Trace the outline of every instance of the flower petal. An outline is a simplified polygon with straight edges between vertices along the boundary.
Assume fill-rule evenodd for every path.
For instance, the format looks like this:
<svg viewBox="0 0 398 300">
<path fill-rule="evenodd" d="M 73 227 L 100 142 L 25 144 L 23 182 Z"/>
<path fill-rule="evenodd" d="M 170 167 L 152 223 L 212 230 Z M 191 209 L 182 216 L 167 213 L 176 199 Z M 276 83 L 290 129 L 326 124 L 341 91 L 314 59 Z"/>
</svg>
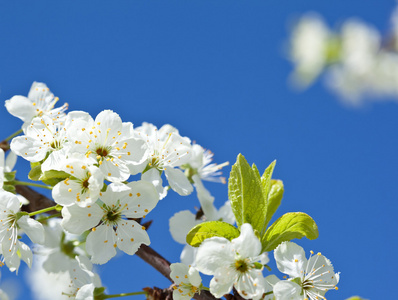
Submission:
<svg viewBox="0 0 398 300">
<path fill-rule="evenodd" d="M 101 225 L 96 228 L 96 230 L 89 233 L 86 240 L 86 249 L 88 253 L 92 256 L 91 261 L 96 264 L 103 264 L 107 262 L 116 255 L 116 238 L 117 240 L 116 234 L 112 226 L 108 225 Z"/>
<path fill-rule="evenodd" d="M 181 170 L 169 167 L 165 169 L 165 174 L 172 189 L 178 193 L 179 195 L 184 196 L 191 194 L 193 190 L 193 188 L 191 184 L 187 178 Z"/>
</svg>

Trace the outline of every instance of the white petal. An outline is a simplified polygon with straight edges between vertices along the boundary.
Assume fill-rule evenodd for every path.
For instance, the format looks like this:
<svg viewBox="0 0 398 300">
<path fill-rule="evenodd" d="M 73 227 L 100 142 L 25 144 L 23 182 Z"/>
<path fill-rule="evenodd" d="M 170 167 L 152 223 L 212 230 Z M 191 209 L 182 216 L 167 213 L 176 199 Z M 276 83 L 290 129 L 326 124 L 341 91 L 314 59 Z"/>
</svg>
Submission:
<svg viewBox="0 0 398 300">
<path fill-rule="evenodd" d="M 133 182 L 126 185 L 131 188 L 130 192 L 121 198 L 121 202 L 126 203 L 124 204 L 128 205 L 129 210 L 124 210 L 125 217 L 138 218 L 142 217 L 146 215 L 155 208 L 159 200 L 159 196 L 154 186 L 149 182 L 143 180 L 139 180 L 141 181 Z"/>
<path fill-rule="evenodd" d="M 5 106 L 9 113 L 14 116 L 19 118 L 23 121 L 25 122 L 29 122 L 35 115 L 35 108 L 33 105 L 32 101 L 27 98 L 23 96 L 14 96 L 10 99 L 5 101 Z"/>
<path fill-rule="evenodd" d="M 145 181 L 151 182 L 155 187 L 159 195 L 159 198 L 162 199 L 167 195 L 167 188 L 162 186 L 162 180 L 160 174 L 158 170 L 154 168 L 151 169 L 142 174 L 141 179 Z"/>
<path fill-rule="evenodd" d="M 182 283 L 189 283 L 188 277 L 188 273 L 189 267 L 186 265 L 182 263 L 174 263 L 170 265 L 171 272 L 170 275 L 171 278 L 175 284 L 179 285 Z"/>
<path fill-rule="evenodd" d="M 103 224 L 97 227 L 95 231 L 90 232 L 86 240 L 86 249 L 88 253 L 92 256 L 91 261 L 96 264 L 103 264 L 107 262 L 116 255 L 116 238 L 117 240 L 116 234 L 112 226 Z"/>
<path fill-rule="evenodd" d="M 191 212 L 189 210 L 185 210 L 177 213 L 172 216 L 169 221 L 169 229 L 172 236 L 175 241 L 182 244 L 186 245 L 186 237 L 188 233 L 193 227 L 202 222 L 201 220 L 196 220 L 195 215 Z"/>
<path fill-rule="evenodd" d="M 93 300 L 94 298 L 94 291 L 95 287 L 94 284 L 90 283 L 92 284 L 87 284 L 81 287 L 78 291 L 76 295 L 76 300 Z"/>
<path fill-rule="evenodd" d="M 118 236 L 117 245 L 119 249 L 130 255 L 135 254 L 142 244 L 149 245 L 150 241 L 149 237 L 144 227 L 136 222 L 131 220 L 128 220 L 123 222 L 119 222 L 118 226 L 116 231 Z"/>
<path fill-rule="evenodd" d="M 31 249 L 25 244 L 22 242 L 17 241 L 18 250 L 19 252 L 22 260 L 27 264 L 30 269 L 32 265 L 33 255 Z"/>
<path fill-rule="evenodd" d="M 18 136 L 13 139 L 10 146 L 13 152 L 27 160 L 31 162 L 38 162 L 44 159 L 47 153 L 46 149 L 40 149 L 43 145 L 43 143 L 29 136 Z"/>
<path fill-rule="evenodd" d="M 302 276 L 302 271 L 305 271 L 305 267 L 307 264 L 307 260 L 303 248 L 292 242 L 284 242 L 275 249 L 274 254 L 278 269 L 283 273 L 287 274 L 293 278 Z"/>
<path fill-rule="evenodd" d="M 95 203 L 93 206 L 82 208 L 76 205 L 69 206 L 62 209 L 62 214 L 63 218 L 61 224 L 63 228 L 67 231 L 71 233 L 77 234 L 81 234 L 85 231 L 90 229 L 94 227 L 98 224 L 102 217 L 103 213 L 100 207 Z"/>
<path fill-rule="evenodd" d="M 185 245 L 180 255 L 180 261 L 185 264 L 195 266 L 196 264 L 195 260 L 197 251 L 198 249 L 197 247 L 193 247 L 189 245 Z"/>
<path fill-rule="evenodd" d="M 238 281 L 235 285 L 235 287 L 241 296 L 246 299 L 260 299 L 263 294 L 265 290 L 265 284 L 266 282 L 263 276 L 261 271 L 256 269 L 252 269 L 239 277 Z"/>
<path fill-rule="evenodd" d="M 5 163 L 4 168 L 5 172 L 11 172 L 15 165 L 17 160 L 17 156 L 13 151 L 9 151 L 9 152 L 5 161 Z"/>
<path fill-rule="evenodd" d="M 188 195 L 193 192 L 193 188 L 191 184 L 187 178 L 184 174 L 180 169 L 170 168 L 171 167 L 165 169 L 165 174 L 172 189 L 178 193 L 179 195 L 184 196 Z"/>
<path fill-rule="evenodd" d="M 261 248 L 261 243 L 254 233 L 251 224 L 246 223 L 241 226 L 241 232 L 239 237 L 232 240 L 231 243 L 232 246 L 235 251 L 240 254 L 243 258 L 254 257 L 260 254 Z"/>
<path fill-rule="evenodd" d="M 235 253 L 231 249 L 230 241 L 224 238 L 218 237 L 211 237 L 213 238 L 206 239 L 200 246 L 197 252 L 196 259 L 196 268 L 201 272 L 207 275 L 213 275 L 218 268 L 225 265 L 233 264 L 234 262 Z"/>
<path fill-rule="evenodd" d="M 217 298 L 221 298 L 224 294 L 228 294 L 232 289 L 234 281 L 233 279 L 225 282 L 220 282 L 220 280 L 218 280 L 222 277 L 213 277 L 211 281 L 210 282 L 210 292 Z"/>
<path fill-rule="evenodd" d="M 28 216 L 24 215 L 17 222 L 17 223 L 22 230 L 26 233 L 33 243 L 42 244 L 44 243 L 44 229 L 41 223 L 33 219 Z"/>
<path fill-rule="evenodd" d="M 291 281 L 280 281 L 274 285 L 273 290 L 275 298 L 275 300 L 302 300 L 304 296 L 300 296 L 301 291 L 301 287 L 297 284 Z"/>
<path fill-rule="evenodd" d="M 199 287 L 201 284 L 202 280 L 200 275 L 198 271 L 195 267 L 190 267 L 188 271 L 188 278 L 190 282 L 193 286 Z"/>
</svg>

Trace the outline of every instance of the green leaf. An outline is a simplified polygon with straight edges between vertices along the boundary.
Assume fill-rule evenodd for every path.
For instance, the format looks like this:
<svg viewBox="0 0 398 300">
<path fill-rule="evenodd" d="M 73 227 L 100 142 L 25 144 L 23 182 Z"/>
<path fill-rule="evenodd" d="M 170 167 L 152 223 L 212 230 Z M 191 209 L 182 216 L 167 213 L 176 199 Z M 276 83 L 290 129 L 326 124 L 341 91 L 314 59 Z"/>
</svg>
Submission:
<svg viewBox="0 0 398 300">
<path fill-rule="evenodd" d="M 236 221 L 239 227 L 245 223 L 251 224 L 254 230 L 257 230 L 260 234 L 263 230 L 267 212 L 267 199 L 264 195 L 258 170 L 254 164 L 252 169 L 249 165 L 243 155 L 239 154 L 236 162 L 232 167 L 228 184 L 228 195 L 231 202 L 232 209 L 235 215 Z"/>
<path fill-rule="evenodd" d="M 263 251 L 270 251 L 274 249 L 281 243 L 285 241 L 290 241 L 296 238 L 300 239 L 304 236 L 311 240 L 316 239 L 319 235 L 317 226 L 314 220 L 308 215 L 299 211 L 294 213 L 287 213 L 282 216 L 271 225 L 266 232 L 262 239 Z"/>
<path fill-rule="evenodd" d="M 206 239 L 213 237 L 223 237 L 229 240 L 231 240 L 239 236 L 241 232 L 237 228 L 230 224 L 225 222 L 219 221 L 211 221 L 207 222 L 201 223 L 191 229 L 187 235 L 186 240 L 188 244 L 194 247 L 199 247 L 202 242 Z"/>
<path fill-rule="evenodd" d="M 41 164 L 40 164 L 33 166 L 28 175 L 28 178 L 31 180 L 38 181 L 40 177 L 42 174 L 41 168 Z M 33 165 L 32 163 L 31 166 Z"/>
<path fill-rule="evenodd" d="M 265 226 L 267 226 L 276 211 L 281 203 L 284 192 L 284 186 L 282 181 L 280 180 L 272 180 L 271 183 L 271 187 L 268 196 L 267 216 L 266 217 Z"/>
</svg>

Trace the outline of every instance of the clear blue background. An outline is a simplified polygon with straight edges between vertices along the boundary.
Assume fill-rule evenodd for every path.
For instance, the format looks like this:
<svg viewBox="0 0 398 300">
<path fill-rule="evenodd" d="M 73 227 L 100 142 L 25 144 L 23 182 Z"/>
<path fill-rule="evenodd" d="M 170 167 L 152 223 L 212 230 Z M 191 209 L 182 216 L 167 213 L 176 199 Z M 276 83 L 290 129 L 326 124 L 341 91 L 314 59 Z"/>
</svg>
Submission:
<svg viewBox="0 0 398 300">
<path fill-rule="evenodd" d="M 312 216 L 318 224 L 320 236 L 316 241 L 297 240 L 306 250 L 320 251 L 332 261 L 336 270 L 342 272 L 338 291 L 327 292 L 327 299 L 343 299 L 356 294 L 371 299 L 392 299 L 396 296 L 395 279 L 397 266 L 397 183 L 398 179 L 397 152 L 398 105 L 392 101 L 367 105 L 359 109 L 347 108 L 319 82 L 306 91 L 298 93 L 289 88 L 288 77 L 292 69 L 284 50 L 289 34 L 289 23 L 297 16 L 310 10 L 320 12 L 331 26 L 351 16 L 357 16 L 383 30 L 387 30 L 389 17 L 396 1 L 339 0 L 335 1 L 303 0 L 229 1 L 147 1 L 0 1 L 0 100 L 4 101 L 17 94 L 26 95 L 33 81 L 44 81 L 60 99 L 60 103 L 68 102 L 71 110 L 86 110 L 94 116 L 104 109 L 111 109 L 119 113 L 124 121 L 131 121 L 138 127 L 144 120 L 160 126 L 168 122 L 177 127 L 181 133 L 214 152 L 216 162 L 234 161 L 239 152 L 262 170 L 273 160 L 277 159 L 275 177 L 284 180 L 285 196 L 277 216 L 290 211 L 303 211 Z M 138 258 L 121 255 L 99 269 L 104 284 L 110 293 L 139 291 L 144 286 L 168 287 L 169 282 Z M 155 220 L 149 231 L 153 248 L 173 262 L 178 262 L 181 246 L 173 241 L 168 231 L 168 220 L 176 211 L 199 206 L 195 196 L 184 198 L 171 192 L 147 218 Z M 4 138 L 19 128 L 21 122 L 2 109 L 0 122 Z M 227 198 L 227 185 L 207 184 L 219 207 Z M 31 299 L 25 283 L 20 282 L 19 299 Z M 16 277 L 2 267 L 2 282 L 7 284 Z M 20 179 L 27 165 L 21 158 L 18 165 Z M 27 269 L 23 267 L 18 278 L 22 280 Z"/>
</svg>

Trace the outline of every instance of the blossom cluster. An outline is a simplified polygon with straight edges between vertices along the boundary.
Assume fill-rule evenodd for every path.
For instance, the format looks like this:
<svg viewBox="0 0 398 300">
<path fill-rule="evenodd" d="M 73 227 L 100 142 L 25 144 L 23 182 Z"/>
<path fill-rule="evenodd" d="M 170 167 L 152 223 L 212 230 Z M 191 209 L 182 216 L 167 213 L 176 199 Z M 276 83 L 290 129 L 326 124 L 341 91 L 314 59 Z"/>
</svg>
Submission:
<svg viewBox="0 0 398 300">
<path fill-rule="evenodd" d="M 339 277 L 328 259 L 319 253 L 306 258 L 303 248 L 285 238 L 273 239 L 264 240 L 267 235 L 266 226 L 279 205 L 283 192 L 283 182 L 271 179 L 275 161 L 268 167 L 261 178 L 256 165 L 250 167 L 240 154 L 229 179 L 230 198 L 220 209 L 216 208 L 214 198 L 202 181 L 226 182 L 220 171 L 228 162 L 219 165 L 212 163 L 213 154 L 180 134 L 177 129 L 167 124 L 159 128 L 149 122 L 135 128 L 131 122 L 123 122 L 118 114 L 110 110 L 101 111 L 95 118 L 82 111 L 66 112 L 67 104 L 55 109 L 56 98 L 44 83 L 34 82 L 27 97 L 15 96 L 5 102 L 9 112 L 23 121 L 21 134 L 12 138 L 7 159 L 2 149 L 0 154 L 0 225 L 1 263 L 17 273 L 22 259 L 30 267 L 35 263 L 29 279 L 39 299 L 104 299 L 116 296 L 105 295 L 101 281 L 92 264 L 106 264 L 119 250 L 133 256 L 142 246 L 151 244 L 145 223 L 141 222 L 171 190 L 182 196 L 190 195 L 195 188 L 200 207 L 195 213 L 186 210 L 175 213 L 169 221 L 171 235 L 176 242 L 185 245 L 180 257 L 181 261 L 170 266 L 174 299 L 189 299 L 206 290 L 218 299 L 234 290 L 245 299 L 284 300 L 325 299 L 326 291 L 337 288 Z M 14 168 L 17 155 L 28 161 L 32 167 L 28 178 L 45 183 L 40 186 L 51 190 L 54 206 L 31 212 L 21 211 L 27 200 L 16 194 L 15 185 L 28 184 L 16 180 Z M 298 218 L 307 225 L 308 231 L 289 232 L 290 236 L 317 238 L 317 227 L 312 218 L 303 213 L 287 213 L 281 219 Z M 279 271 L 287 275 L 282 281 L 274 274 L 265 275 L 271 249 Z M 35 257 L 29 246 L 22 241 L 24 233 L 34 244 Z M 200 273 L 211 277 L 209 289 L 203 285 Z M 244 191 L 258 189 L 249 199 Z M 271 201 L 274 207 L 265 214 Z M 197 238 L 196 242 L 188 241 L 188 237 Z M 284 235 L 284 230 L 271 233 Z M 251 180 L 242 180 L 242 176 L 249 176 Z M 237 202 L 244 202 L 243 209 Z M 235 186 L 237 179 L 241 185 Z M 253 216 L 246 216 L 249 211 Z"/>
<path fill-rule="evenodd" d="M 328 86 L 350 105 L 359 105 L 365 97 L 384 98 L 398 98 L 398 43 L 398 7 L 391 16 L 390 32 L 384 36 L 373 26 L 355 18 L 344 21 L 338 30 L 331 30 L 322 18 L 313 12 L 301 17 L 293 29 L 290 44 L 290 57 L 295 66 L 294 79 L 295 83 L 305 87 L 315 80 L 322 72 L 326 71 L 326 77 Z"/>
<path fill-rule="evenodd" d="M 35 251 L 44 258 L 37 258 L 36 274 L 50 273 L 69 278 L 61 289 L 62 295 L 83 299 L 102 286 L 98 276 L 94 273 L 92 264 L 104 264 L 116 255 L 118 249 L 130 255 L 136 254 L 141 245 L 150 245 L 150 238 L 142 221 L 156 206 L 159 200 L 166 197 L 170 188 L 182 197 L 191 194 L 195 188 L 205 207 L 212 207 L 212 197 L 201 181 L 226 182 L 219 171 L 226 163 L 219 165 L 211 163 L 213 154 L 188 138 L 181 136 L 176 128 L 167 124 L 159 128 L 149 122 L 135 128 L 131 122 L 123 122 L 118 114 L 110 110 L 104 110 L 94 118 L 86 112 L 80 111 L 65 112 L 68 106 L 54 107 L 58 100 L 44 83 L 34 82 L 27 97 L 15 96 L 5 102 L 5 106 L 10 113 L 23 121 L 22 134 L 13 138 L 10 143 L 10 153 L 5 161 L 3 149 L 0 158 L 0 203 L 2 207 L 0 215 L 0 237 L 2 260 L 12 271 L 17 271 L 22 258 L 31 268 L 33 257 L 32 250 L 20 240 L 25 233 L 36 246 Z M 55 210 L 62 212 L 51 216 L 43 216 L 49 209 L 29 213 L 20 211 L 21 206 L 20 197 L 4 188 L 17 182 L 14 177 L 8 180 L 7 176 L 15 163 L 17 155 L 31 163 L 30 179 L 42 181 L 52 192 Z M 217 215 L 217 209 L 207 214 Z M 55 215 L 62 218 L 52 220 Z"/>
</svg>

